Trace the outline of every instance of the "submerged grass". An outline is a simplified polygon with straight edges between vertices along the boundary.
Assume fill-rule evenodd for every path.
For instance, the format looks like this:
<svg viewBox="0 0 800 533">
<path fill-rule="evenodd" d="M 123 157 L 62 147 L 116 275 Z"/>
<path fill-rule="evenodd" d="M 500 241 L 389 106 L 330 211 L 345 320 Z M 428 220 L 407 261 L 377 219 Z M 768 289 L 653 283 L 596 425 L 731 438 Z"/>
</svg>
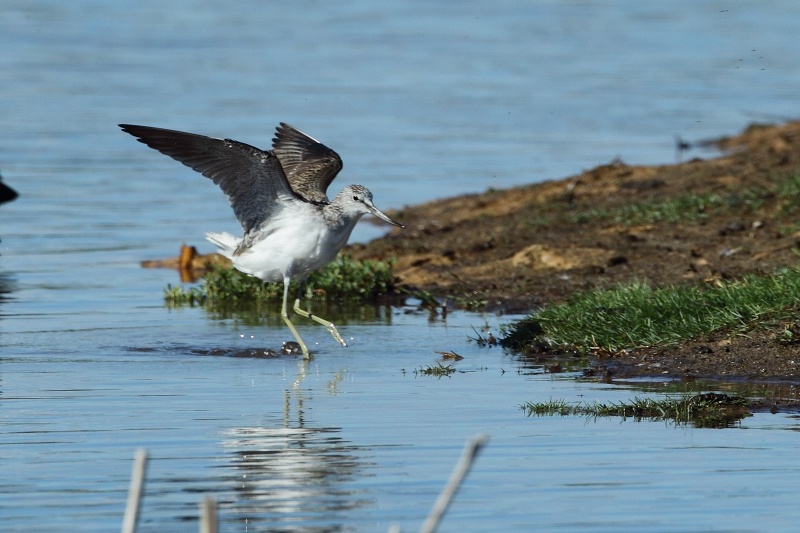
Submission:
<svg viewBox="0 0 800 533">
<path fill-rule="evenodd" d="M 322 298 L 330 300 L 370 301 L 394 291 L 393 261 L 356 260 L 346 254 L 342 254 L 318 271 L 311 274 L 305 284 L 304 298 Z M 199 287 L 184 288 L 168 286 L 164 293 L 165 303 L 171 307 L 202 305 L 213 307 L 226 307 L 251 306 L 260 302 L 281 300 L 283 295 L 283 283 L 267 283 L 239 271 L 231 267 L 221 266 L 212 266 L 205 274 Z M 293 297 L 299 289 L 299 284 L 294 280 L 290 287 L 290 292 Z"/>
<path fill-rule="evenodd" d="M 563 400 L 552 400 L 536 403 L 529 402 L 522 405 L 521 409 L 529 416 L 567 416 L 612 417 L 632 418 L 636 420 L 669 420 L 679 424 L 690 424 L 700 427 L 729 427 L 734 423 L 751 414 L 747 406 L 747 399 L 740 397 L 717 393 L 704 393 L 676 398 L 670 397 L 659 399 L 637 397 L 628 402 L 592 403 L 585 402 L 576 404 L 571 404 Z"/>
<path fill-rule="evenodd" d="M 800 302 L 800 270 L 792 268 L 767 276 L 749 275 L 740 280 L 727 282 L 712 286 L 677 286 L 655 289 L 639 281 L 609 289 L 595 290 L 576 295 L 566 304 L 548 306 L 505 329 L 504 346 L 521 349 L 530 344 L 544 345 L 549 348 L 568 347 L 582 350 L 599 349 L 615 352 L 627 348 L 672 344 L 724 328 L 747 329 L 757 320 L 786 318 L 796 311 Z"/>
<path fill-rule="evenodd" d="M 441 363 L 437 362 L 435 366 L 426 366 L 421 368 L 417 371 L 414 372 L 422 375 L 438 377 L 439 378 L 443 377 L 447 377 L 453 374 L 457 370 L 451 365 L 442 365 Z"/>
</svg>

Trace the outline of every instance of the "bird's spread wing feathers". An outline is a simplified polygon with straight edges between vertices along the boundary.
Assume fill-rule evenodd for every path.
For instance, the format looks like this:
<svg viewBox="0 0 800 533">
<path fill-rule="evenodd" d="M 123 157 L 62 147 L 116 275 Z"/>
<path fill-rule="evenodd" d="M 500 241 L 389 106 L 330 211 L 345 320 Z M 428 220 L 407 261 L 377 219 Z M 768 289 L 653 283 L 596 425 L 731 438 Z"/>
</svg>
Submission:
<svg viewBox="0 0 800 533">
<path fill-rule="evenodd" d="M 296 200 L 296 196 L 289 186 L 280 163 L 274 154 L 234 140 L 213 138 L 194 134 L 152 127 L 121 124 L 121 128 L 144 144 L 167 155 L 200 173 L 218 185 L 227 196 L 237 218 L 243 227 L 246 234 L 258 227 L 286 202 Z"/>
<path fill-rule="evenodd" d="M 330 203 L 326 193 L 328 187 L 343 166 L 340 156 L 334 151 L 316 140 L 293 127 L 285 123 L 280 123 L 276 130 L 276 134 L 273 140 L 273 151 L 278 158 L 291 188 L 293 192 L 303 199 L 312 203 Z"/>
</svg>

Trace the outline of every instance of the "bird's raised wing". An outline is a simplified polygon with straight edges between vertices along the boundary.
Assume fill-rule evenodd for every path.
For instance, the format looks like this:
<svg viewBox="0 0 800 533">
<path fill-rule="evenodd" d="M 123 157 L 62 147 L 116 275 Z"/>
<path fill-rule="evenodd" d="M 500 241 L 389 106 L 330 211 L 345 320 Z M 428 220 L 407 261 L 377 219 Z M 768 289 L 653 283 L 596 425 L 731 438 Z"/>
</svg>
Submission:
<svg viewBox="0 0 800 533">
<path fill-rule="evenodd" d="M 275 154 L 234 140 L 213 138 L 194 134 L 159 128 L 126 124 L 120 124 L 122 130 L 134 136 L 142 143 L 167 155 L 200 173 L 218 185 L 226 195 L 235 214 L 246 234 L 269 218 L 280 206 L 280 202 L 296 200 L 296 196 L 292 192 Z"/>
<path fill-rule="evenodd" d="M 285 123 L 281 123 L 276 129 L 276 134 L 273 140 L 273 151 L 277 156 L 279 160 L 292 191 L 304 200 L 314 203 L 330 203 L 326 193 L 328 187 L 342 168 L 342 160 L 336 152 L 295 128 Z"/>
</svg>

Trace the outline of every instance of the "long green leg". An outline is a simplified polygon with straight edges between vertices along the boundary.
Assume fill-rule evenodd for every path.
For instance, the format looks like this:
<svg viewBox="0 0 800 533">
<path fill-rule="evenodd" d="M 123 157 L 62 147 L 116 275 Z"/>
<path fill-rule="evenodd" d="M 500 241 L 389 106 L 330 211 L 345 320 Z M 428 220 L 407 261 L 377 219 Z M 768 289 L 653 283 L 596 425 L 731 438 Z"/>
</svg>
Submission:
<svg viewBox="0 0 800 533">
<path fill-rule="evenodd" d="M 289 328 L 298 343 L 305 358 L 310 358 L 309 350 L 292 323 L 288 316 L 287 307 L 288 293 L 290 281 L 290 277 L 284 277 L 284 288 L 281 315 L 284 321 Z"/>
<path fill-rule="evenodd" d="M 298 297 L 295 301 L 293 308 L 294 312 L 299 315 L 310 319 L 326 327 L 329 332 L 335 340 L 343 346 L 347 347 L 347 344 L 341 336 L 333 323 L 315 315 L 311 314 L 311 313 L 300 308 L 300 298 Z M 302 286 L 299 294 L 302 294 Z"/>
</svg>

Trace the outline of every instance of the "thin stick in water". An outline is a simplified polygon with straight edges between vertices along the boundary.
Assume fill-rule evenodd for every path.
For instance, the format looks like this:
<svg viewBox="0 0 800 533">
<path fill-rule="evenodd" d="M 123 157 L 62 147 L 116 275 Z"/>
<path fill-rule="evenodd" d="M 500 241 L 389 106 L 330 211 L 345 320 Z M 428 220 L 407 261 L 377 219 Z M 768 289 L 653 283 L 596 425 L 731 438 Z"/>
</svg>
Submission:
<svg viewBox="0 0 800 533">
<path fill-rule="evenodd" d="M 216 499 L 212 496 L 207 496 L 201 501 L 200 506 L 201 519 L 200 522 L 200 533 L 216 533 L 217 529 L 217 508 Z"/>
<path fill-rule="evenodd" d="M 487 444 L 489 436 L 483 434 L 479 434 L 468 441 L 465 447 L 461 457 L 448 482 L 437 499 L 431 512 L 420 529 L 420 533 L 434 533 L 446 511 L 459 489 L 461 484 L 467 475 L 481 448 Z"/>
<path fill-rule="evenodd" d="M 131 480 L 129 490 L 126 508 L 121 531 L 123 533 L 135 533 L 141 501 L 148 459 L 147 452 L 145 449 L 138 449 L 135 454 Z"/>
</svg>

